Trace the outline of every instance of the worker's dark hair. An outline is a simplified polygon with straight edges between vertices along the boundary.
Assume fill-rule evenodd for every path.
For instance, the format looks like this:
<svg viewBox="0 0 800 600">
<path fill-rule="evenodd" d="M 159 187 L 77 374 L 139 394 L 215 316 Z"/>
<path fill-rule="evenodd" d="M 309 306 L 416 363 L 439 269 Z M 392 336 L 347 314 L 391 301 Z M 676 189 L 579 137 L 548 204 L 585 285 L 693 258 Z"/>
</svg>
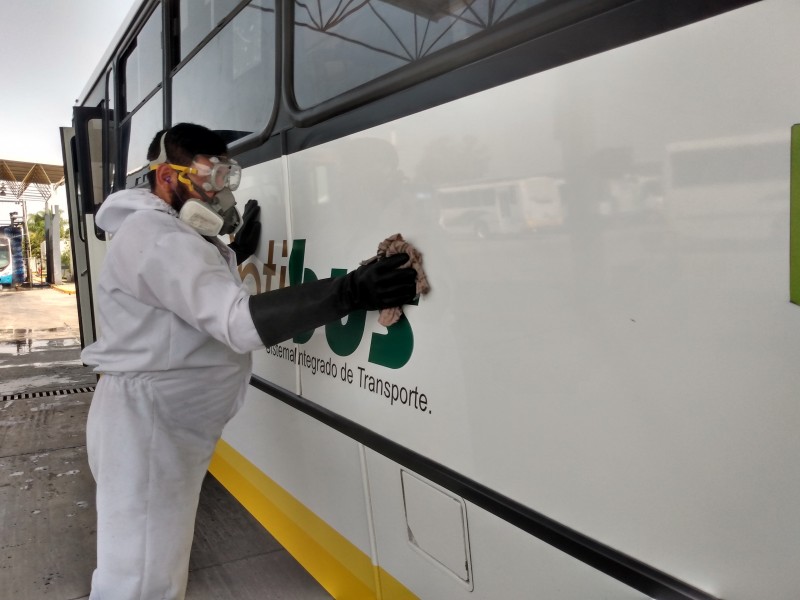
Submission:
<svg viewBox="0 0 800 600">
<path fill-rule="evenodd" d="M 180 123 L 167 130 L 159 131 L 150 144 L 147 154 L 147 160 L 152 161 L 158 159 L 161 149 L 161 139 L 164 135 L 164 146 L 166 153 L 167 161 L 176 165 L 189 166 L 196 155 L 217 156 L 227 154 L 227 146 L 223 138 L 213 131 L 203 126 L 191 123 Z M 155 186 L 155 171 L 149 171 L 148 179 L 152 190 Z"/>
</svg>

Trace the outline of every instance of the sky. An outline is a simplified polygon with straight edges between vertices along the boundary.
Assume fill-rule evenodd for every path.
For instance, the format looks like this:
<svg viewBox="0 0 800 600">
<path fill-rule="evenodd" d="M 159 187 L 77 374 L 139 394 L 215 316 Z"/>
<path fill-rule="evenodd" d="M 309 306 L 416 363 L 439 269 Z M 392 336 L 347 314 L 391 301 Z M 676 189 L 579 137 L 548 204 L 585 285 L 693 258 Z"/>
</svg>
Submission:
<svg viewBox="0 0 800 600">
<path fill-rule="evenodd" d="M 3 17 L 3 33 L 0 37 L 0 54 L 3 58 L 4 70 L 2 93 L 0 97 L 0 159 L 59 165 L 63 163 L 60 145 L 59 127 L 71 125 L 72 108 L 129 11 L 140 0 L 0 0 Z M 3 203 L 0 207 L 0 224 L 7 223 L 9 211 L 21 212 L 17 204 Z M 29 202 L 29 215 L 44 209 L 43 203 Z M 63 185 L 54 198 L 56 204 L 63 204 Z"/>
</svg>

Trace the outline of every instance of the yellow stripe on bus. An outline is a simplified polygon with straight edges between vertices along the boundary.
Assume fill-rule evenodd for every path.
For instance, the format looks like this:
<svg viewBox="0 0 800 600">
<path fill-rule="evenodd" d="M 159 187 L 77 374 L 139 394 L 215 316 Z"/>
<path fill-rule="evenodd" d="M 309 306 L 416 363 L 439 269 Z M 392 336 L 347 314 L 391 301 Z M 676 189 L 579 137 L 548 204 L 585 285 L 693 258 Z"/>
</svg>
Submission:
<svg viewBox="0 0 800 600">
<path fill-rule="evenodd" d="M 379 600 L 412 600 L 417 598 L 386 571 L 372 564 L 369 557 L 256 467 L 226 442 L 220 439 L 208 470 L 333 597 L 339 600 L 366 600 L 372 598 Z M 376 581 L 380 582 L 380 590 L 376 589 Z"/>
</svg>

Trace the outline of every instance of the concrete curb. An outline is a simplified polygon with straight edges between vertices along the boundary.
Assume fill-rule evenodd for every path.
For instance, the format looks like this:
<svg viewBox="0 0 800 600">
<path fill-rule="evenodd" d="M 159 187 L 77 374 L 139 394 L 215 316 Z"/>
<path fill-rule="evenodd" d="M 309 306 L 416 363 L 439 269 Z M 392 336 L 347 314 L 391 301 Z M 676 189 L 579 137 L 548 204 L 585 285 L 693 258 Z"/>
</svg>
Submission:
<svg viewBox="0 0 800 600">
<path fill-rule="evenodd" d="M 72 295 L 76 293 L 74 285 L 66 285 L 68 286 L 61 285 L 57 285 L 51 284 L 50 288 L 63 293 Z"/>
</svg>

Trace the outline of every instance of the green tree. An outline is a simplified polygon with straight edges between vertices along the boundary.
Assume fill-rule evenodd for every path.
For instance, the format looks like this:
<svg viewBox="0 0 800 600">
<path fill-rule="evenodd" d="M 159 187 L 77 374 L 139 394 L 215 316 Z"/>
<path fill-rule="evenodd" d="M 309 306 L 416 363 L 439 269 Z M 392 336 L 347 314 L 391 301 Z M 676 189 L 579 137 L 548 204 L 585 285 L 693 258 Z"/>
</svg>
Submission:
<svg viewBox="0 0 800 600">
<path fill-rule="evenodd" d="M 41 259 L 41 246 L 45 239 L 45 212 L 41 211 L 28 217 L 28 232 L 31 248 L 31 255 L 37 259 Z M 63 240 L 68 239 L 69 233 L 69 229 L 60 207 L 55 207 L 60 217 L 60 238 Z M 60 249 L 56 249 L 57 255 L 61 255 Z"/>
</svg>

